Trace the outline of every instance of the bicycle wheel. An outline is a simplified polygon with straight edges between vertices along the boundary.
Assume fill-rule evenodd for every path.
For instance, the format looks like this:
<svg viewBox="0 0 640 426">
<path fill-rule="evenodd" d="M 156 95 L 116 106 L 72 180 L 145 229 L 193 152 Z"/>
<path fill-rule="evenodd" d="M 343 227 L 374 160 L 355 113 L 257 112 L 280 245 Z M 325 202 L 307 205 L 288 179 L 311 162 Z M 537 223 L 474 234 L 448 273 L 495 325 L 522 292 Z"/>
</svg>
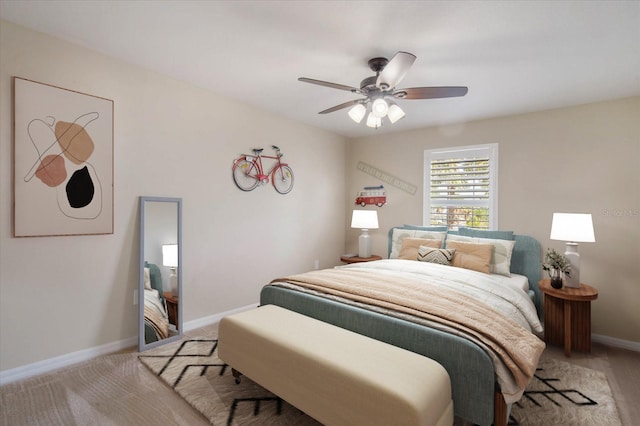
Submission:
<svg viewBox="0 0 640 426">
<path fill-rule="evenodd" d="M 286 165 L 281 165 L 274 169 L 271 177 L 273 186 L 278 193 L 283 194 L 287 194 L 292 190 L 294 182 L 294 177 L 292 169 Z"/>
<path fill-rule="evenodd" d="M 245 159 L 243 159 L 235 162 L 233 167 L 232 174 L 234 182 L 238 188 L 244 191 L 250 191 L 256 188 L 260 182 L 256 175 L 257 173 L 257 168 L 253 162 Z"/>
</svg>

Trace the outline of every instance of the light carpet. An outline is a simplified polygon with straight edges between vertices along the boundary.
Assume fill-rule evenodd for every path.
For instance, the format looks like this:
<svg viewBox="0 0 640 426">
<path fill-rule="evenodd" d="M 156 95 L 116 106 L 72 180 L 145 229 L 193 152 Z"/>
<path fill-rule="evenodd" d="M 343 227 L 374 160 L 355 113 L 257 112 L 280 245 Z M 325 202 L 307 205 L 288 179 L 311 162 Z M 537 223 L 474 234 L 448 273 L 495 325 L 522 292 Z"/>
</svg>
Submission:
<svg viewBox="0 0 640 426">
<path fill-rule="evenodd" d="M 215 335 L 201 338 L 187 338 L 140 354 L 139 359 L 156 375 L 215 425 L 320 425 L 315 420 L 245 377 L 237 385 L 231 373 L 231 369 L 217 357 L 217 341 Z M 604 373 L 552 359 L 546 359 L 543 354 L 534 378 L 528 387 L 523 398 L 512 409 L 509 425 L 600 425 L 615 426 L 621 424 L 608 382 Z"/>
</svg>

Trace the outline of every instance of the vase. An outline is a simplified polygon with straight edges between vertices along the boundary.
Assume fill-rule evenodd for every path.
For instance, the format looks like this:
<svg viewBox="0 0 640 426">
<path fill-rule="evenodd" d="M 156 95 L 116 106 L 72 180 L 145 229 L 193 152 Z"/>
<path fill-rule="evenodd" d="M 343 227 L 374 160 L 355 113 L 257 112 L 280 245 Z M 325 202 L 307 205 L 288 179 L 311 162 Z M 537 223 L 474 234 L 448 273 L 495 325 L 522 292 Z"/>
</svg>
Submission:
<svg viewBox="0 0 640 426">
<path fill-rule="evenodd" d="M 560 270 L 556 269 L 551 269 L 549 270 L 550 282 L 552 288 L 558 289 L 562 288 L 563 284 L 563 280 L 562 276 L 563 274 Z"/>
</svg>

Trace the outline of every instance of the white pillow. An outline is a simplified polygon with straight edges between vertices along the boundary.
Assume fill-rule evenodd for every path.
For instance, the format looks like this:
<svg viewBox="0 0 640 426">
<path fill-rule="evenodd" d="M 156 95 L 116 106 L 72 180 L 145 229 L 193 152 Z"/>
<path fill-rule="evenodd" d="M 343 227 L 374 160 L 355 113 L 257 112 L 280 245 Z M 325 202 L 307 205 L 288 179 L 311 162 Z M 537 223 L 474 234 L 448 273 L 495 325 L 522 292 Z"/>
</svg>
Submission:
<svg viewBox="0 0 640 426">
<path fill-rule="evenodd" d="M 408 237 L 412 238 L 433 239 L 440 240 L 441 244 L 444 240 L 446 235 L 446 231 L 428 231 L 409 229 L 394 228 L 392 235 L 392 248 L 389 257 L 391 260 L 399 257 L 400 250 L 402 246 L 402 240 Z"/>
<path fill-rule="evenodd" d="M 509 277 L 511 276 L 510 267 L 512 254 L 515 241 L 509 240 L 496 239 L 472 237 L 449 234 L 447 237 L 448 240 L 474 243 L 479 244 L 490 244 L 494 246 L 490 264 L 490 273 L 502 275 Z"/>
<path fill-rule="evenodd" d="M 147 289 L 152 289 L 150 282 L 150 268 L 146 268 L 145 266 L 144 271 L 144 288 Z"/>
</svg>

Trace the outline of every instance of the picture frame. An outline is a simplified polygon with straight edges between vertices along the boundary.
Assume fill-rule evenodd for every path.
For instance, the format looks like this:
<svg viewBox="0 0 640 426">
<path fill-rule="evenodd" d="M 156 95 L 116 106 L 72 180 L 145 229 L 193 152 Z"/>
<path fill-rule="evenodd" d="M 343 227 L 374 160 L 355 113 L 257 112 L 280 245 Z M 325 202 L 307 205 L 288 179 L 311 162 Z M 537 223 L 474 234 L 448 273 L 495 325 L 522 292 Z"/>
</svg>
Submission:
<svg viewBox="0 0 640 426">
<path fill-rule="evenodd" d="M 114 102 L 108 99 L 14 76 L 14 228 L 14 237 L 60 236 L 113 234 L 114 224 L 113 120 Z"/>
</svg>

